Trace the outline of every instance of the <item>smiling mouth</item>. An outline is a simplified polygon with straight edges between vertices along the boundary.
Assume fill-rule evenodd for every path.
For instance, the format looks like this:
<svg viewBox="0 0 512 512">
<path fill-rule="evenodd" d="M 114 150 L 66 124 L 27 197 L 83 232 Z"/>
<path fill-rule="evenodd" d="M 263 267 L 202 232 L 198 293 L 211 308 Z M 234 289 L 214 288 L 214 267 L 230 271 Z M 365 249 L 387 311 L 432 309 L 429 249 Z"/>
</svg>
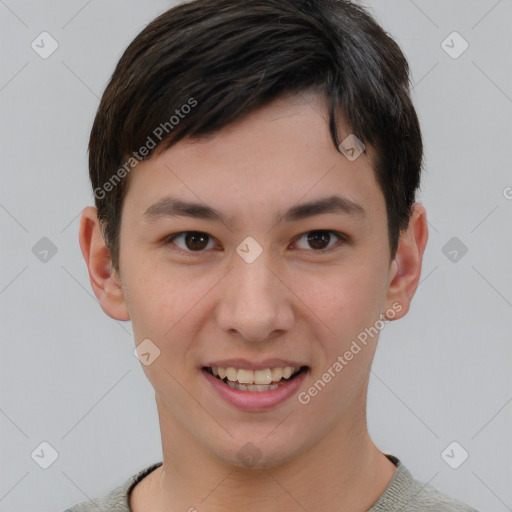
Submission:
<svg viewBox="0 0 512 512">
<path fill-rule="evenodd" d="M 203 370 L 209 373 L 231 388 L 243 391 L 260 392 L 271 391 L 289 382 L 295 378 L 301 373 L 308 370 L 307 366 L 299 367 L 285 367 L 260 370 L 242 369 L 237 369 L 233 367 L 204 367 Z"/>
</svg>

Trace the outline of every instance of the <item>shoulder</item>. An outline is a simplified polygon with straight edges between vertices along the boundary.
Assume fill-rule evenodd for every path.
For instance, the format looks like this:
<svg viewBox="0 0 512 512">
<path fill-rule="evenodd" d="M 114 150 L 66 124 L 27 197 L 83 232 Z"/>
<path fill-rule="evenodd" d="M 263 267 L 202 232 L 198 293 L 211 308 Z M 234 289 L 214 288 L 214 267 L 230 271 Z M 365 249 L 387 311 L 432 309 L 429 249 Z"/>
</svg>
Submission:
<svg viewBox="0 0 512 512">
<path fill-rule="evenodd" d="M 127 501 L 125 489 L 125 484 L 114 489 L 105 496 L 101 498 L 88 501 L 83 501 L 64 511 L 65 512 L 130 512 Z"/>
<path fill-rule="evenodd" d="M 384 493 L 370 509 L 368 512 L 390 512 L 394 511 L 407 512 L 479 512 L 463 502 L 454 499 L 440 492 L 429 484 L 426 484 L 415 479 L 408 470 L 396 457 L 387 455 L 397 466 L 396 472 L 388 487 Z"/>
<path fill-rule="evenodd" d="M 162 465 L 161 461 L 145 468 L 129 478 L 123 484 L 116 487 L 103 497 L 87 501 L 83 501 L 62 512 L 131 512 L 129 505 L 129 494 L 135 485 L 152 471 Z"/>
<path fill-rule="evenodd" d="M 413 479 L 411 486 L 412 494 L 408 505 L 404 508 L 404 512 L 415 512 L 419 511 L 426 512 L 477 512 L 475 509 L 464 503 L 454 499 L 440 492 L 432 486 Z"/>
</svg>

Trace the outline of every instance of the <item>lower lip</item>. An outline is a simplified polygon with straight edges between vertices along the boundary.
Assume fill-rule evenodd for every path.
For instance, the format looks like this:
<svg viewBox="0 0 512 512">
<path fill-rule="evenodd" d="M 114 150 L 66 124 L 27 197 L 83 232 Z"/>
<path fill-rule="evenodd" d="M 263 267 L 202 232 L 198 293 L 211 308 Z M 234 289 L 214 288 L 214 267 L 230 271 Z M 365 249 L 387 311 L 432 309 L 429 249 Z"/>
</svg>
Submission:
<svg viewBox="0 0 512 512">
<path fill-rule="evenodd" d="M 245 411 L 255 412 L 267 410 L 276 406 L 284 402 L 297 392 L 306 376 L 308 370 L 303 370 L 296 377 L 273 390 L 258 392 L 245 391 L 231 388 L 220 380 L 205 370 L 201 370 L 206 379 L 223 400 L 233 406 Z"/>
</svg>

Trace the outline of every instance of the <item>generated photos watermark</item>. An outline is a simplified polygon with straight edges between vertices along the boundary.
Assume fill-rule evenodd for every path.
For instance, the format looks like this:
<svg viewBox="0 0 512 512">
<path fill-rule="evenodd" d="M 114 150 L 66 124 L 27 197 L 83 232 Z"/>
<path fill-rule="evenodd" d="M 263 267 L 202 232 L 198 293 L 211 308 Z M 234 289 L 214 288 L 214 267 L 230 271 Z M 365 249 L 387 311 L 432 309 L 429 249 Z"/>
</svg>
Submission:
<svg viewBox="0 0 512 512">
<path fill-rule="evenodd" d="M 107 193 L 112 191 L 135 167 L 138 163 L 142 162 L 159 143 L 187 116 L 198 103 L 192 96 L 179 109 L 175 109 L 175 113 L 165 122 L 157 126 L 147 138 L 145 143 L 138 150 L 133 152 L 131 157 L 110 177 L 110 179 L 101 186 L 94 189 L 94 194 L 95 198 L 100 200 L 106 197 Z"/>
<path fill-rule="evenodd" d="M 383 314 L 381 314 L 379 319 L 371 326 L 366 328 L 357 335 L 357 339 L 353 340 L 349 349 L 345 351 L 343 355 L 338 355 L 336 359 L 314 384 L 305 391 L 300 392 L 297 397 L 298 401 L 303 405 L 309 404 L 313 398 L 317 396 L 326 386 L 330 382 L 348 365 L 350 361 L 366 347 L 369 341 L 373 340 L 385 326 L 387 322 L 391 321 L 403 308 L 402 304 L 396 302 Z"/>
</svg>

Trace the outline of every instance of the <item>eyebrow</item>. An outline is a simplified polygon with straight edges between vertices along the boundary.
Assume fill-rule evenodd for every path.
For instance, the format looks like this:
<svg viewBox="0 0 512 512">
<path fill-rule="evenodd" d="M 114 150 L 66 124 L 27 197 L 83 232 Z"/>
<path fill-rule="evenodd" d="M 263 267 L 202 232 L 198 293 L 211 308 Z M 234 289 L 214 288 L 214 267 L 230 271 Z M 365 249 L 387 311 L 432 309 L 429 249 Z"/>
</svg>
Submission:
<svg viewBox="0 0 512 512">
<path fill-rule="evenodd" d="M 276 215 L 276 223 L 283 222 L 291 222 L 301 220 L 318 215 L 333 213 L 349 215 L 363 218 L 366 214 L 366 210 L 359 204 L 346 197 L 334 195 L 332 196 L 293 206 L 282 215 Z M 144 213 L 142 217 L 146 220 L 153 220 L 162 217 L 187 217 L 206 220 L 220 221 L 227 226 L 232 226 L 232 221 L 224 216 L 219 210 L 201 203 L 189 202 L 169 196 L 162 199 L 150 206 Z"/>
</svg>

